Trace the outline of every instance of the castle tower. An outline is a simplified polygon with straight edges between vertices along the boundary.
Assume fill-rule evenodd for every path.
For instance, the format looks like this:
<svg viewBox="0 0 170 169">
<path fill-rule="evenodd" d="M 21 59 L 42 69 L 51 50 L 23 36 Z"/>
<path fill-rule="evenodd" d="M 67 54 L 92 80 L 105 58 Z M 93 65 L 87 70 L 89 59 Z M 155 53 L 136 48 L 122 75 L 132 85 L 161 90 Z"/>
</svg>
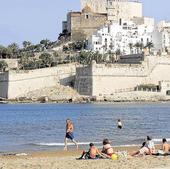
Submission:
<svg viewBox="0 0 170 169">
<path fill-rule="evenodd" d="M 81 11 L 87 6 L 89 6 L 94 13 L 107 14 L 108 18 L 106 19 L 109 21 L 115 21 L 117 22 L 123 19 L 128 20 L 135 17 L 142 17 L 142 3 L 138 0 L 80 0 L 81 4 Z"/>
<path fill-rule="evenodd" d="M 80 0 L 81 8 L 81 10 L 86 6 L 88 5 L 92 10 L 94 13 L 104 13 L 104 15 L 107 11 L 106 12 L 107 0 Z"/>
<path fill-rule="evenodd" d="M 114 21 L 116 22 L 120 20 L 121 18 L 122 12 L 122 8 L 124 5 L 123 6 L 122 2 L 124 3 L 129 1 L 127 0 L 107 0 L 107 5 L 106 9 L 107 9 L 108 20 L 110 21 Z M 125 10 L 124 12 L 126 13 Z"/>
</svg>

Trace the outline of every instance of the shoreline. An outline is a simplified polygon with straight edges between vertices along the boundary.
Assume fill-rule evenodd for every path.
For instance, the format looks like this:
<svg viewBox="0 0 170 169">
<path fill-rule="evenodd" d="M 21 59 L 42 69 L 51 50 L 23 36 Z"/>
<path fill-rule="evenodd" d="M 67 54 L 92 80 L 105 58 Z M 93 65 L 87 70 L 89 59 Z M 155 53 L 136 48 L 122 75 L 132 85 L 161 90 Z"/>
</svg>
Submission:
<svg viewBox="0 0 170 169">
<path fill-rule="evenodd" d="M 48 151 L 34 152 L 26 154 L 10 155 L 6 155 L 4 156 L 0 155 L 0 168 L 3 169 L 28 169 L 26 168 L 33 169 L 86 169 L 112 169 L 110 168 L 119 169 L 169 169 L 170 167 L 170 157 L 162 157 L 150 156 L 138 157 L 126 158 L 115 160 L 108 159 L 88 160 L 77 160 L 75 159 L 81 156 L 82 150 L 69 150 L 67 151 Z M 126 150 L 129 152 L 135 151 L 139 148 L 134 146 L 132 147 L 120 147 L 114 148 L 114 151 L 118 151 L 116 150 L 122 151 Z"/>
<path fill-rule="evenodd" d="M 79 102 L 75 101 L 71 102 L 67 101 L 50 101 L 46 102 L 32 101 L 0 101 L 0 105 L 5 105 L 5 104 L 9 105 L 22 104 L 43 104 L 41 105 L 46 104 L 123 104 L 121 103 L 128 104 L 144 104 L 148 103 L 146 104 L 159 103 L 170 103 L 170 100 L 153 101 L 151 99 L 150 101 L 146 100 L 147 101 L 142 100 L 126 101 L 122 100 L 124 101 L 89 101 Z"/>
<path fill-rule="evenodd" d="M 82 151 L 87 150 L 88 150 L 88 148 L 84 149 L 81 146 L 80 149 L 76 150 L 76 149 L 72 147 L 68 147 L 68 151 L 62 150 L 57 150 L 56 151 L 55 146 L 53 150 L 52 149 L 42 150 L 35 150 L 25 151 L 27 150 L 19 151 L 12 151 L 4 152 L 0 152 L 0 157 L 7 156 L 7 157 L 10 156 L 17 156 L 17 154 L 24 154 L 22 153 L 33 156 L 40 155 L 38 154 L 44 155 L 48 154 L 53 156 L 54 155 L 65 157 L 66 156 L 71 156 L 76 155 L 80 156 L 82 152 Z M 121 151 L 125 151 L 129 153 L 136 151 L 140 149 L 141 145 L 122 145 L 120 146 L 112 146 L 115 152 Z M 156 149 L 160 149 L 161 148 L 161 144 L 155 144 Z M 101 148 L 98 149 L 101 150 Z M 96 147 L 98 147 L 97 145 Z"/>
</svg>

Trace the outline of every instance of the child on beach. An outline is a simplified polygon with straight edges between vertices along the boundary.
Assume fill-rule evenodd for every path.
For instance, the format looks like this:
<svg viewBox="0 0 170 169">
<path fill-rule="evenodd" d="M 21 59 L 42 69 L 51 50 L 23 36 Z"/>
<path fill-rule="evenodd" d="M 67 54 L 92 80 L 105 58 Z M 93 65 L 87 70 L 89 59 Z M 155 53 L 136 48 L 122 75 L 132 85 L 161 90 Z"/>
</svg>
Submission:
<svg viewBox="0 0 170 169">
<path fill-rule="evenodd" d="M 76 141 L 74 139 L 74 133 L 73 135 L 74 126 L 71 120 L 69 119 L 67 119 L 66 122 L 66 130 L 65 141 L 64 139 L 65 145 L 64 150 L 67 150 L 67 141 L 68 139 L 71 140 L 76 146 L 78 150 L 78 145 Z"/>
<path fill-rule="evenodd" d="M 90 147 L 88 151 L 88 152 L 83 151 L 83 152 L 80 158 L 77 159 L 94 159 L 98 158 L 102 156 L 99 151 L 94 145 L 95 144 L 91 143 L 89 145 Z"/>
</svg>

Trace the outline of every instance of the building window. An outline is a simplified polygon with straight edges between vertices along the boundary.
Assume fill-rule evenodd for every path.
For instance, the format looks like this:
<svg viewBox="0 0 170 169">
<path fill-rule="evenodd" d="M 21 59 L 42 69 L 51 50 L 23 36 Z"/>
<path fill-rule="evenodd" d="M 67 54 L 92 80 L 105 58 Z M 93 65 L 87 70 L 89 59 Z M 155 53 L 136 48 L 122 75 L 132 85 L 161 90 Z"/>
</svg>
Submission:
<svg viewBox="0 0 170 169">
<path fill-rule="evenodd" d="M 85 16 L 85 19 L 89 19 L 89 15 L 87 13 Z"/>
</svg>

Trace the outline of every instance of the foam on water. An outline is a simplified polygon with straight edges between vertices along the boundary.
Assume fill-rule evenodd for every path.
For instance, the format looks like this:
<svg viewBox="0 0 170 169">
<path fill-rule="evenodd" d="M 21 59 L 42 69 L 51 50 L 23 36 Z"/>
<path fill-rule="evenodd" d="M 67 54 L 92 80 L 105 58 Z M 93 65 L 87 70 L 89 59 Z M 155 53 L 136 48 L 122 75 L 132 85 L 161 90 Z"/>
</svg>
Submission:
<svg viewBox="0 0 170 169">
<path fill-rule="evenodd" d="M 64 143 L 35 143 L 32 145 L 41 146 L 64 146 Z M 78 142 L 78 145 L 88 145 L 91 143 L 89 142 Z M 101 144 L 101 142 L 92 142 L 97 145 L 97 144 Z M 74 143 L 69 143 L 66 145 L 74 145 Z"/>
<path fill-rule="evenodd" d="M 1 105 L 0 110 L 1 117 L 0 120 L 0 152 L 7 151 L 11 152 L 17 150 L 22 152 L 28 150 L 34 151 L 53 149 L 59 150 L 63 148 L 64 144 L 63 141 L 65 134 L 65 121 L 68 117 L 72 120 L 75 126 L 74 135 L 75 133 L 75 139 L 79 141 L 80 147 L 87 148 L 90 142 L 97 141 L 93 143 L 98 147 L 102 146 L 102 140 L 105 138 L 109 138 L 113 146 L 121 146 L 125 147 L 141 145 L 148 134 L 152 137 L 155 144 L 160 144 L 163 137 L 167 138 L 167 141 L 170 141 L 170 127 L 169 123 L 170 115 L 169 111 L 170 109 L 170 103 L 164 104 L 159 103 L 153 104 L 140 104 L 134 103 L 136 104 L 45 104 L 37 105 L 31 104 L 25 105 Z M 121 118 L 124 125 L 122 130 L 117 130 L 117 119 Z M 67 145 L 73 145 L 71 142 Z"/>
<path fill-rule="evenodd" d="M 160 139 L 153 139 L 154 142 L 162 142 L 162 138 Z M 166 138 L 167 141 L 170 141 L 170 138 Z"/>
</svg>

